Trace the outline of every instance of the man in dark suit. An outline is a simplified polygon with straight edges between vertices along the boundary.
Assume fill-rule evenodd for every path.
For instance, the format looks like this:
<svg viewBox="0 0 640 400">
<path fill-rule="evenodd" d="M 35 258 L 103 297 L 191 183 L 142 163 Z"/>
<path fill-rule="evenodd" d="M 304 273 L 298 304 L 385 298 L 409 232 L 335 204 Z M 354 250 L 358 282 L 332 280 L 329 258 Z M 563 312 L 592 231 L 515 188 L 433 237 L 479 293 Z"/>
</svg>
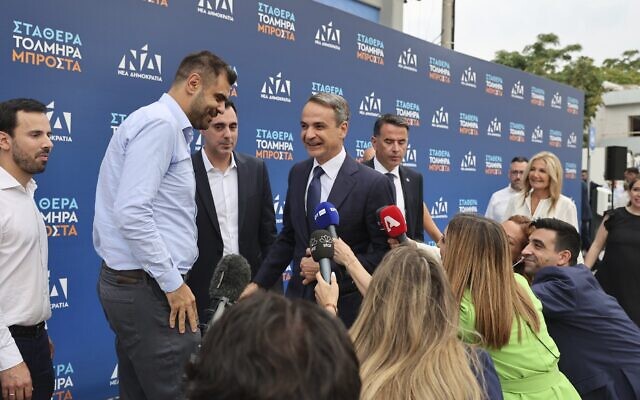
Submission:
<svg viewBox="0 0 640 400">
<path fill-rule="evenodd" d="M 292 260 L 293 273 L 286 293 L 287 297 L 302 297 L 313 301 L 315 276 L 319 265 L 313 261 L 308 252 L 310 233 L 316 229 L 311 215 L 319 201 L 328 201 L 335 205 L 340 216 L 340 222 L 336 232 L 354 251 L 365 268 L 372 274 L 388 248 L 385 233 L 379 229 L 376 219 L 376 209 L 393 203 L 393 193 L 391 183 L 386 177 L 359 163 L 347 155 L 343 145 L 349 126 L 349 108 L 345 99 L 335 94 L 319 93 L 309 99 L 303 109 L 301 119 L 301 137 L 310 158 L 293 166 L 289 173 L 287 194 L 283 217 L 283 228 L 255 277 L 242 296 L 248 295 L 259 288 L 270 288 Z M 340 288 L 340 296 L 338 304 L 339 315 L 348 327 L 357 315 L 362 299 L 352 279 L 346 274 L 344 267 L 333 265 Z"/>
<path fill-rule="evenodd" d="M 561 353 L 559 368 L 572 383 L 583 399 L 640 399 L 640 330 L 628 317 L 615 299 L 604 292 L 589 269 L 582 265 L 576 265 L 580 244 L 579 235 L 573 226 L 560 220 L 547 218 L 531 222 L 535 229 L 529 237 L 529 243 L 522 252 L 526 272 L 535 273 L 532 289 L 543 305 L 543 312 L 549 333 L 555 341 Z"/>
<path fill-rule="evenodd" d="M 187 283 L 193 291 L 201 321 L 206 323 L 209 317 L 205 311 L 210 305 L 208 290 L 215 267 L 223 255 L 232 254 L 239 254 L 246 258 L 250 265 L 254 276 L 275 239 L 276 233 L 275 218 L 271 188 L 267 169 L 263 161 L 251 156 L 235 152 L 238 134 L 238 121 L 235 104 L 228 100 L 225 104 L 225 112 L 212 120 L 208 129 L 201 132 L 204 144 L 202 150 L 192 155 L 192 159 L 196 180 L 196 193 L 198 241 L 199 256 L 188 276 Z"/>
</svg>

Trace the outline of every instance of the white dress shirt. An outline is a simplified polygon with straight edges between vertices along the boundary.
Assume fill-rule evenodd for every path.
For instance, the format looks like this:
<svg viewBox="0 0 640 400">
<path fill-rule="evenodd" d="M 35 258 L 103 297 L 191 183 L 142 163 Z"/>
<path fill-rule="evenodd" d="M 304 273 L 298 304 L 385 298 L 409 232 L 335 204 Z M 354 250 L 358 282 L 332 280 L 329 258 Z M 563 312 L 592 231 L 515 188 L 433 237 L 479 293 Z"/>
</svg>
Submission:
<svg viewBox="0 0 640 400">
<path fill-rule="evenodd" d="M 8 329 L 11 325 L 33 326 L 51 317 L 51 311 L 48 287 L 48 248 L 46 231 L 42 215 L 37 208 L 34 199 L 34 193 L 37 186 L 34 180 L 30 180 L 25 188 L 11 175 L 4 168 L 0 167 L 0 370 L 5 370 L 19 364 L 23 359 Z"/>
<path fill-rule="evenodd" d="M 395 189 L 396 206 L 400 209 L 406 220 L 406 215 L 405 204 L 401 181 L 399 173 L 399 165 L 390 171 L 388 170 L 374 157 L 374 169 L 379 172 L 383 174 L 391 173 L 393 176 L 393 182 Z"/>
<path fill-rule="evenodd" d="M 321 166 L 324 172 L 320 177 L 321 191 L 320 202 L 326 202 L 339 171 L 346 158 L 346 152 L 344 146 L 340 152 L 340 153 L 324 163 Z M 306 201 L 308 188 L 313 177 L 313 172 L 316 166 L 320 165 L 316 159 L 314 159 L 313 165 L 310 173 L 308 179 L 305 192 L 305 210 L 306 208 Z"/>
<path fill-rule="evenodd" d="M 493 193 L 489 201 L 485 215 L 485 217 L 492 219 L 500 223 L 504 221 L 510 217 L 505 215 L 506 210 L 509 203 L 510 199 L 516 195 L 520 191 L 514 190 L 509 184 L 508 186 L 500 190 Z"/>
<path fill-rule="evenodd" d="M 224 172 L 212 165 L 207 156 L 204 148 L 202 148 L 202 155 L 204 166 L 207 173 L 209 183 L 214 202 L 221 235 L 223 239 L 223 255 L 234 254 L 239 254 L 238 200 L 238 181 L 237 166 L 233 154 L 231 154 L 231 163 Z"/>
<path fill-rule="evenodd" d="M 534 213 L 531 212 L 531 195 L 527 196 L 523 201 L 523 194 L 521 193 L 511 198 L 504 217 L 507 219 L 514 215 L 522 215 L 530 218 L 533 220 L 540 218 L 555 218 L 573 225 L 579 233 L 578 219 L 577 214 L 577 209 L 574 202 L 566 196 L 560 195 L 555 207 L 551 212 L 551 198 L 541 199 Z"/>
</svg>

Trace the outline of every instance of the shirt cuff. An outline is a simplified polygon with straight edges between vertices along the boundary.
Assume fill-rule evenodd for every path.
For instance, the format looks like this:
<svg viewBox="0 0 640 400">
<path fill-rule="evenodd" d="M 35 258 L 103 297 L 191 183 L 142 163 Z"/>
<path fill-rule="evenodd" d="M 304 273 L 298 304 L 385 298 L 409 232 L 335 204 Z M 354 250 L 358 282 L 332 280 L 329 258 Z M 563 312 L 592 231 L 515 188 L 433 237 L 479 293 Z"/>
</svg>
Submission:
<svg viewBox="0 0 640 400">
<path fill-rule="evenodd" d="M 14 340 L 10 335 L 9 340 L 7 340 L 0 349 L 0 371 L 4 371 L 17 365 L 24 361 L 20 352 Z"/>
<path fill-rule="evenodd" d="M 178 289 L 184 282 L 184 281 L 180 273 L 176 268 L 173 268 L 155 277 L 156 280 L 161 289 L 166 293 L 172 292 Z"/>
</svg>

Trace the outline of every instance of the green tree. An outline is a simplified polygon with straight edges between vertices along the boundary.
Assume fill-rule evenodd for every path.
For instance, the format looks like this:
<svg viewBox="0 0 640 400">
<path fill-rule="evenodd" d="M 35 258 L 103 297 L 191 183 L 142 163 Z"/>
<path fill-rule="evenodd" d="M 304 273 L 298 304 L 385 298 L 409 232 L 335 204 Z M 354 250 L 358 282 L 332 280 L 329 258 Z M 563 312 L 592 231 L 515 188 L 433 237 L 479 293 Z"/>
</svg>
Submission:
<svg viewBox="0 0 640 400">
<path fill-rule="evenodd" d="M 640 50 L 628 50 L 623 52 L 621 57 L 616 59 L 605 59 L 601 68 L 603 77 L 604 80 L 620 84 L 640 84 Z"/>
</svg>

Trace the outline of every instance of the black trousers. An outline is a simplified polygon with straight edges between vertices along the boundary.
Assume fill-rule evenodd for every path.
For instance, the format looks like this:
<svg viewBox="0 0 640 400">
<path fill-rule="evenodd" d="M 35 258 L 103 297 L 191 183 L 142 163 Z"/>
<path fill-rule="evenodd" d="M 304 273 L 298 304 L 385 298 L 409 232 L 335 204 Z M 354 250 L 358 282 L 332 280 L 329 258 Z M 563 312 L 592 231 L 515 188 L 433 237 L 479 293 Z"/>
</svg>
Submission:
<svg viewBox="0 0 640 400">
<path fill-rule="evenodd" d="M 46 330 L 38 337 L 14 337 L 15 342 L 30 373 L 33 387 L 32 400 L 50 400 L 54 389 L 54 376 L 53 365 L 50 352 L 48 335 Z"/>
</svg>

